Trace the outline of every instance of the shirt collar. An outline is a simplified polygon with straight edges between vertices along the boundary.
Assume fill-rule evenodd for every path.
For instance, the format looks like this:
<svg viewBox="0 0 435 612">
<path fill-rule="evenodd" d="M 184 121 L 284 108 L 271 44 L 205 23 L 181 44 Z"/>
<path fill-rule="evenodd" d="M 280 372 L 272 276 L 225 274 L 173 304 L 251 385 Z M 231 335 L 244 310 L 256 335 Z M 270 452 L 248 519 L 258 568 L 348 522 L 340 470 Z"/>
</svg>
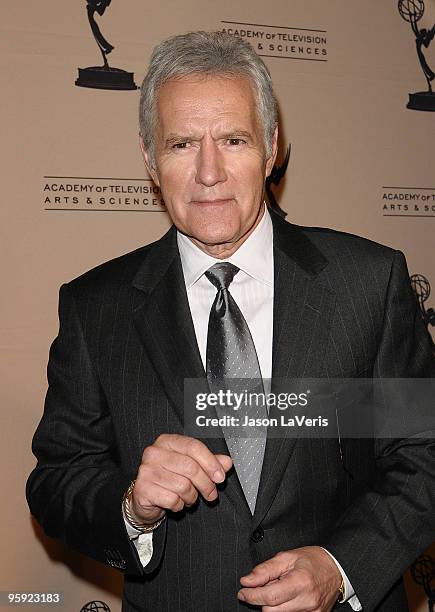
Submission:
<svg viewBox="0 0 435 612">
<path fill-rule="evenodd" d="M 273 230 L 270 216 L 266 207 L 263 216 L 259 223 L 252 233 L 232 256 L 224 260 L 217 259 L 205 253 L 198 247 L 185 235 L 177 231 L 177 240 L 185 281 L 187 288 L 191 287 L 211 266 L 218 262 L 229 261 L 251 277 L 260 282 L 273 286 Z"/>
</svg>

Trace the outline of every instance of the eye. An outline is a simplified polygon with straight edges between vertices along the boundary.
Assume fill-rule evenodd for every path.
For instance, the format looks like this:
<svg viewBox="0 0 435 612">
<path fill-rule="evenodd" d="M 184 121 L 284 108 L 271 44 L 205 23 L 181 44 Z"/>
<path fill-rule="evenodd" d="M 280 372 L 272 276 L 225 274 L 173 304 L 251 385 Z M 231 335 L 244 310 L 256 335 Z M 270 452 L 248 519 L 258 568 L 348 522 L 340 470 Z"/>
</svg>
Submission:
<svg viewBox="0 0 435 612">
<path fill-rule="evenodd" d="M 233 146 L 239 146 L 243 144 L 246 144 L 246 141 L 240 138 L 230 138 L 229 140 L 228 138 L 228 143 Z"/>
<path fill-rule="evenodd" d="M 188 142 L 184 141 L 185 142 L 180 142 L 173 145 L 173 148 L 176 149 L 183 149 L 187 148 Z"/>
</svg>

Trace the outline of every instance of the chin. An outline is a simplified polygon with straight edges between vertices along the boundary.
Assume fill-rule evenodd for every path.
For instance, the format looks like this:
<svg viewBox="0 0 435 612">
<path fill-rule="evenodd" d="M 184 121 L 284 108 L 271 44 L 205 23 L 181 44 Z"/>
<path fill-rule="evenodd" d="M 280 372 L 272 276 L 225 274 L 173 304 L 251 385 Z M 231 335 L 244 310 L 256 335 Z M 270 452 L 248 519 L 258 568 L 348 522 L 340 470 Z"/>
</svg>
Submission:
<svg viewBox="0 0 435 612">
<path fill-rule="evenodd" d="M 209 246 L 232 243 L 237 241 L 237 237 L 230 235 L 227 233 L 212 233 L 208 232 L 204 234 L 197 234 L 192 236 L 194 239 L 203 244 Z"/>
<path fill-rule="evenodd" d="M 237 240 L 239 227 L 237 226 L 231 227 L 231 225 L 223 219 L 216 220 L 214 219 L 191 228 L 190 236 L 206 245 L 230 243 Z"/>
</svg>

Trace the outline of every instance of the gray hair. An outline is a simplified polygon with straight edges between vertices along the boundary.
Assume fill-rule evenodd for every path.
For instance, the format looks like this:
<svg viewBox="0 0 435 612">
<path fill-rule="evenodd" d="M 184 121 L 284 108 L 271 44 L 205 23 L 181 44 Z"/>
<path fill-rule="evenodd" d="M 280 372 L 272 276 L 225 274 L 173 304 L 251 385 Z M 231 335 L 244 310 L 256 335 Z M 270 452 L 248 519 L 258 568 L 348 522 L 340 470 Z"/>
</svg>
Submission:
<svg viewBox="0 0 435 612">
<path fill-rule="evenodd" d="M 254 88 L 258 118 L 262 126 L 266 153 L 269 157 L 272 151 L 272 141 L 277 119 L 277 106 L 269 70 L 248 42 L 221 31 L 211 32 L 197 31 L 171 37 L 157 45 L 152 53 L 148 71 L 142 83 L 139 110 L 139 118 L 140 132 L 153 165 L 154 163 L 154 136 L 156 124 L 156 102 L 158 89 L 167 81 L 194 74 L 224 75 L 229 77 L 243 75 L 249 78 Z"/>
</svg>

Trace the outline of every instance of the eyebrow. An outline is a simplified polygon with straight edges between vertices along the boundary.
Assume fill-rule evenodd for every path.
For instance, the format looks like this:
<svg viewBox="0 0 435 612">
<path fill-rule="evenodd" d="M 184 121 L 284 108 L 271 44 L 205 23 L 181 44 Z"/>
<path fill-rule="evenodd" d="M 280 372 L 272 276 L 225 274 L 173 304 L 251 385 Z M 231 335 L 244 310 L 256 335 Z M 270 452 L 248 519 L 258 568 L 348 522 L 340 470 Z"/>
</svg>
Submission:
<svg viewBox="0 0 435 612">
<path fill-rule="evenodd" d="M 181 141 L 189 140 L 193 138 L 193 135 L 179 135 L 181 134 L 170 133 L 166 139 L 165 141 L 165 145 L 168 146 Z"/>
<path fill-rule="evenodd" d="M 170 133 L 167 137 L 165 141 L 165 146 L 170 146 L 181 141 L 193 140 L 197 139 L 193 134 L 189 134 L 183 135 L 174 133 Z M 248 131 L 239 129 L 233 129 L 235 130 L 228 131 L 219 136 L 219 139 L 223 139 L 240 138 L 240 137 L 249 139 L 252 138 L 252 134 Z"/>
<path fill-rule="evenodd" d="M 242 137 L 247 138 L 252 138 L 252 134 L 249 131 L 236 129 L 229 132 L 225 133 L 224 133 L 222 137 L 227 139 L 234 138 Z"/>
</svg>

